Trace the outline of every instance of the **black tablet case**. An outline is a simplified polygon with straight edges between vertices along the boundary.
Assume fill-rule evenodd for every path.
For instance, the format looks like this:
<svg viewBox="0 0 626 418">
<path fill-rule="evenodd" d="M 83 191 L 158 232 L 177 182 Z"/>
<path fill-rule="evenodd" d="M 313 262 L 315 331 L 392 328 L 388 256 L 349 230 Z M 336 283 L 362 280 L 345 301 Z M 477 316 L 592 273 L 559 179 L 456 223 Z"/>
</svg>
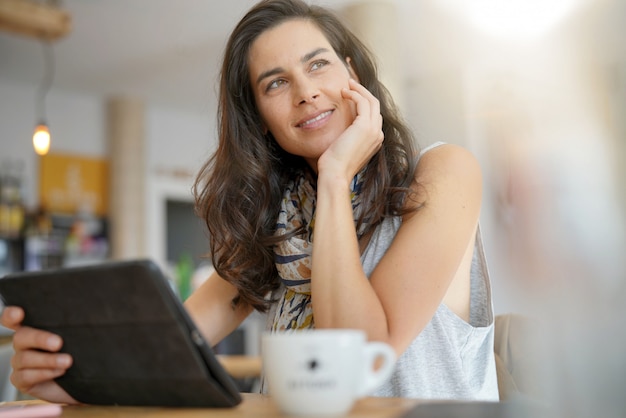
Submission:
<svg viewBox="0 0 626 418">
<path fill-rule="evenodd" d="M 45 329 L 62 336 L 64 343 L 62 351 L 73 355 L 73 364 L 67 372 L 55 381 L 77 400 L 87 404 L 156 406 L 231 407 L 242 401 L 235 383 L 219 363 L 156 264 L 149 260 L 133 260 L 36 272 L 13 273 L 0 279 L 0 295 L 5 305 L 15 305 L 25 308 L 24 325 Z"/>
<path fill-rule="evenodd" d="M 535 401 L 527 400 L 516 400 L 495 402 L 485 401 L 425 401 L 421 402 L 398 418 L 543 418 L 554 417 L 554 414 L 546 406 Z"/>
</svg>

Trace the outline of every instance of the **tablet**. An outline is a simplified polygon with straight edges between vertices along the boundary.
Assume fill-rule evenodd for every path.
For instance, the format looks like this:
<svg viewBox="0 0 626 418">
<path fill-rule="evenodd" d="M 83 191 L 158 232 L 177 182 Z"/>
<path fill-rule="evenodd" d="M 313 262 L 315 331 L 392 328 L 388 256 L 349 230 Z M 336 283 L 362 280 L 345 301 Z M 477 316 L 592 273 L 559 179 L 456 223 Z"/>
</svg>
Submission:
<svg viewBox="0 0 626 418">
<path fill-rule="evenodd" d="M 241 402 L 241 397 L 233 379 L 221 366 L 207 342 L 198 330 L 157 265 L 151 260 L 113 261 L 89 266 L 30 272 L 13 273 L 0 279 L 0 296 L 4 305 L 21 306 L 25 311 L 24 325 L 48 330 L 61 336 L 64 342 L 61 351 L 73 355 L 73 364 L 64 375 L 56 379 L 57 383 L 76 400 L 88 404 L 150 406 L 231 407 Z"/>
<path fill-rule="evenodd" d="M 546 418 L 554 416 L 554 411 L 549 410 L 546 406 L 536 401 L 529 399 L 525 400 L 520 399 L 497 402 L 493 401 L 466 401 L 442 400 L 422 401 L 398 418 L 530 418 Z"/>
</svg>

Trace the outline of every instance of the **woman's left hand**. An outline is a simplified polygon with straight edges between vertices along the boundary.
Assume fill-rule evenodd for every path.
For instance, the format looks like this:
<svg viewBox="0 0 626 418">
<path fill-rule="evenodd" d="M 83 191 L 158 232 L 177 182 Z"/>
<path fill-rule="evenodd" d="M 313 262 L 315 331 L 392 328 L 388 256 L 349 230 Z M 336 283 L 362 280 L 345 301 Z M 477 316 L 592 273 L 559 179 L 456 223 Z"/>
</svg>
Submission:
<svg viewBox="0 0 626 418">
<path fill-rule="evenodd" d="M 353 122 L 332 144 L 322 155 L 318 161 L 318 173 L 328 173 L 334 176 L 342 176 L 349 182 L 381 147 L 384 139 L 382 128 L 383 117 L 380 113 L 380 105 L 378 99 L 363 86 L 354 80 L 349 79 L 349 88 L 344 88 L 341 93 L 344 99 L 354 102 L 356 109 L 356 117 Z"/>
</svg>

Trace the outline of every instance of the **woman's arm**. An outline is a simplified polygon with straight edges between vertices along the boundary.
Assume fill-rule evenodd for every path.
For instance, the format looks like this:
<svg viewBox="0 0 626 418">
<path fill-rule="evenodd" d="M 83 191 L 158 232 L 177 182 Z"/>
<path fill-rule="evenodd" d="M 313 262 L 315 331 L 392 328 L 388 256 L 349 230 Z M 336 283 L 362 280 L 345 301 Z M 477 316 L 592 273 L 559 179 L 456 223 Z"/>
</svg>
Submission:
<svg viewBox="0 0 626 418">
<path fill-rule="evenodd" d="M 237 290 L 232 284 L 222 279 L 215 271 L 185 302 L 185 307 L 203 335 L 213 347 L 238 327 L 248 315 L 252 312 L 253 308 L 249 306 L 240 304 L 234 309 L 231 302 L 237 295 Z"/>
<path fill-rule="evenodd" d="M 469 265 L 466 261 L 468 249 L 474 239 L 480 209 L 482 181 L 479 165 L 471 153 L 458 146 L 444 145 L 431 150 L 422 157 L 415 173 L 417 201 L 425 203 L 418 211 L 406 216 L 391 246 L 368 280 L 363 271 L 353 218 L 348 185 L 354 172 L 346 168 L 355 165 L 348 161 L 360 152 L 357 146 L 351 147 L 345 140 L 341 146 L 332 145 L 318 162 L 317 204 L 312 266 L 312 297 L 316 328 L 358 328 L 366 331 L 370 339 L 389 342 L 400 355 L 431 319 L 453 281 L 466 280 L 469 284 Z M 375 141 L 373 134 L 363 130 L 370 138 L 363 141 Z M 357 89 L 363 97 L 367 94 Z"/>
<path fill-rule="evenodd" d="M 384 308 L 389 326 L 388 337 L 391 344 L 403 351 L 429 322 L 438 307 L 444 299 L 455 299 L 449 289 L 453 283 L 456 290 L 466 288 L 464 305 L 448 306 L 462 317 L 461 311 L 469 311 L 469 288 L 471 261 L 482 196 L 482 176 L 478 162 L 469 151 L 454 145 L 443 145 L 424 154 L 417 168 L 416 182 L 424 188 L 419 190 L 418 196 L 425 201 L 424 207 L 404 218 L 403 223 L 388 251 L 371 276 L 371 285 L 379 297 Z"/>
</svg>

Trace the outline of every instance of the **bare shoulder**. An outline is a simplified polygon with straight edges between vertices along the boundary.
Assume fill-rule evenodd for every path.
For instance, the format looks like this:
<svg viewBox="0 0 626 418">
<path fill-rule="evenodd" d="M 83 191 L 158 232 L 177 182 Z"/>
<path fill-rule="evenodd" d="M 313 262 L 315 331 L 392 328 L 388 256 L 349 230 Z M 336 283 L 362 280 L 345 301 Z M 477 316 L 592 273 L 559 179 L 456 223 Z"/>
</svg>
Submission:
<svg viewBox="0 0 626 418">
<path fill-rule="evenodd" d="M 450 204 L 452 199 L 463 206 L 467 205 L 480 207 L 480 202 L 482 198 L 482 174 L 479 162 L 473 154 L 465 148 L 454 144 L 444 144 L 427 151 L 422 155 L 416 168 L 414 185 L 415 197 L 420 204 L 430 206 L 438 202 L 443 205 Z"/>
<path fill-rule="evenodd" d="M 437 181 L 438 178 L 451 176 L 465 178 L 469 181 L 481 180 L 481 171 L 479 163 L 475 156 L 471 152 L 465 148 L 454 144 L 444 144 L 427 151 L 421 157 L 416 169 L 416 179 L 419 182 L 426 182 Z"/>
</svg>

